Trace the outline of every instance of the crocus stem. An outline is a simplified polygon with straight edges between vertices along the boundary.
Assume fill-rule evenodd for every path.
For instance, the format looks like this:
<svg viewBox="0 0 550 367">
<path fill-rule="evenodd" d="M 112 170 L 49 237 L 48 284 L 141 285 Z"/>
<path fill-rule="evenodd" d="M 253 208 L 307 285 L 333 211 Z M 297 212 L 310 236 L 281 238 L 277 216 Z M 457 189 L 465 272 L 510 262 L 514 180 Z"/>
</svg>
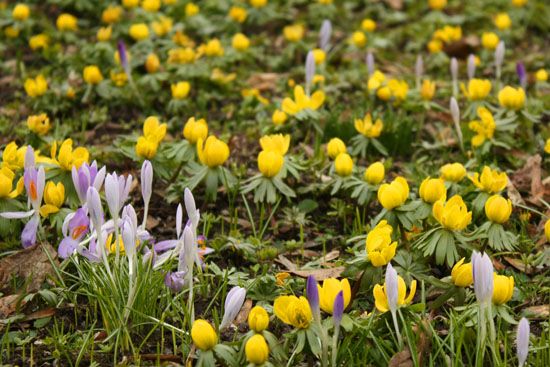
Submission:
<svg viewBox="0 0 550 367">
<path fill-rule="evenodd" d="M 143 219 L 142 227 L 145 231 L 146 229 L 146 225 L 148 214 L 149 206 L 149 202 L 146 202 L 144 206 L 144 210 Z"/>
<path fill-rule="evenodd" d="M 332 340 L 332 367 L 336 367 L 337 365 L 337 356 L 338 346 L 337 348 L 338 343 L 339 331 L 339 327 L 337 327 L 334 332 Z"/>
<path fill-rule="evenodd" d="M 394 326 L 397 336 L 399 348 L 400 350 L 403 346 L 403 341 L 400 332 L 395 310 L 394 312 L 393 310 L 391 313 Z"/>
<path fill-rule="evenodd" d="M 480 302 L 478 313 L 478 336 L 477 340 L 476 361 L 476 366 L 482 366 L 484 357 L 485 347 L 486 330 L 485 317 L 485 304 Z"/>
<path fill-rule="evenodd" d="M 190 315 L 191 319 L 191 325 L 193 324 L 195 320 L 194 310 L 193 295 L 194 297 L 193 280 L 193 273 L 192 268 L 188 270 L 188 275 L 187 273 L 188 279 L 189 292 L 188 305 L 188 311 Z"/>
<path fill-rule="evenodd" d="M 326 331 L 324 327 L 323 328 L 320 321 L 320 319 L 318 324 L 320 329 L 321 338 L 322 350 L 322 359 L 321 364 L 322 366 L 326 366 L 328 361 L 328 336 Z"/>
</svg>

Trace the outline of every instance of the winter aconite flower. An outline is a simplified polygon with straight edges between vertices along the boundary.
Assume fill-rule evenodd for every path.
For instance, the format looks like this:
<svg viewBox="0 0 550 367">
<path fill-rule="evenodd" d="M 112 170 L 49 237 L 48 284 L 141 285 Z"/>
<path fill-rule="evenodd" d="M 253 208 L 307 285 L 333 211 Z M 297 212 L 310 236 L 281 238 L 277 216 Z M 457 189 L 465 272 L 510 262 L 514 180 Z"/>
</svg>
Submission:
<svg viewBox="0 0 550 367">
<path fill-rule="evenodd" d="M 70 14 L 66 13 L 62 13 L 64 14 L 59 15 L 56 21 L 56 25 L 58 30 L 63 31 L 76 31 L 78 27 L 77 23 L 78 19 L 74 16 Z"/>
<path fill-rule="evenodd" d="M 499 13 L 495 16 L 494 20 L 494 23 L 496 27 L 500 30 L 505 30 L 510 28 L 512 23 L 510 16 L 506 13 Z"/>
<path fill-rule="evenodd" d="M 187 17 L 191 17 L 198 14 L 200 11 L 200 10 L 199 6 L 191 2 L 189 3 L 187 3 L 185 7 L 185 14 Z"/>
<path fill-rule="evenodd" d="M 295 328 L 304 329 L 308 328 L 313 318 L 311 309 L 308 301 L 305 297 L 287 296 L 280 296 L 275 299 L 273 307 L 273 311 L 278 318 L 285 323 L 294 326 Z"/>
<path fill-rule="evenodd" d="M 191 87 L 189 82 L 185 81 L 181 81 L 174 84 L 172 84 L 171 87 L 172 98 L 175 99 L 183 99 L 187 97 L 189 93 Z"/>
<path fill-rule="evenodd" d="M 154 73 L 159 69 L 160 65 L 160 60 L 158 56 L 154 53 L 150 53 L 147 57 L 145 63 L 145 69 L 146 69 L 148 73 Z"/>
<path fill-rule="evenodd" d="M 505 86 L 498 94 L 498 100 L 500 105 L 505 108 L 511 110 L 518 110 L 524 107 L 525 99 L 525 93 L 523 88 L 514 88 L 510 86 Z"/>
<path fill-rule="evenodd" d="M 84 147 L 78 147 L 73 150 L 73 143 L 72 139 L 65 139 L 59 147 L 59 152 L 58 149 L 57 142 L 53 142 L 51 149 L 51 159 L 54 164 L 58 164 L 61 168 L 67 171 L 71 171 L 73 167 L 78 168 L 84 163 L 89 163 L 89 151 Z"/>
<path fill-rule="evenodd" d="M 274 125 L 279 126 L 283 125 L 286 122 L 287 118 L 287 114 L 283 111 L 279 110 L 275 110 L 273 113 L 272 118 L 272 123 L 273 121 Z"/>
<path fill-rule="evenodd" d="M 30 9 L 28 5 L 20 3 L 19 3 L 13 8 L 12 12 L 12 15 L 13 19 L 20 21 L 24 21 L 25 20 L 29 17 L 30 13 Z"/>
<path fill-rule="evenodd" d="M 50 180 L 46 185 L 44 191 L 44 201 L 45 205 L 41 206 L 40 213 L 44 218 L 51 214 L 59 212 L 59 211 L 65 200 L 65 189 L 64 185 L 60 181 L 56 184 Z"/>
<path fill-rule="evenodd" d="M 433 217 L 446 229 L 452 231 L 460 231 L 467 227 L 471 223 L 472 217 L 472 212 L 468 212 L 466 205 L 461 196 L 455 195 L 446 202 L 444 200 L 440 200 L 434 203 L 433 208 Z"/>
<path fill-rule="evenodd" d="M 506 199 L 499 195 L 492 195 L 485 203 L 485 213 L 487 217 L 491 222 L 501 224 L 505 223 L 509 218 L 512 212 L 512 204 L 510 199 Z"/>
<path fill-rule="evenodd" d="M 498 36 L 493 32 L 484 32 L 482 35 L 481 39 L 481 43 L 484 48 L 490 50 L 494 50 L 497 46 L 500 40 Z"/>
<path fill-rule="evenodd" d="M 304 26 L 300 24 L 295 24 L 293 25 L 289 25 L 284 27 L 283 30 L 283 34 L 286 40 L 290 42 L 295 42 L 299 41 L 303 38 L 305 30 Z"/>
<path fill-rule="evenodd" d="M 381 133 L 383 128 L 383 124 L 382 120 L 378 118 L 374 124 L 372 121 L 372 117 L 370 113 L 367 113 L 363 119 L 355 119 L 354 125 L 357 132 L 368 138 L 375 138 L 379 137 Z"/>
<path fill-rule="evenodd" d="M 205 119 L 200 119 L 196 120 L 195 117 L 192 117 L 187 120 L 183 130 L 183 135 L 187 141 L 191 144 L 196 144 L 199 139 L 205 140 L 208 135 L 208 125 Z"/>
<path fill-rule="evenodd" d="M 392 241 L 391 236 L 393 230 L 392 226 L 388 224 L 386 220 L 382 220 L 367 234 L 366 243 L 366 250 L 368 258 L 374 267 L 380 267 L 388 264 L 395 255 L 397 246 L 397 241 Z"/>
<path fill-rule="evenodd" d="M 352 173 L 354 164 L 352 159 L 350 155 L 347 153 L 340 153 L 336 158 L 334 162 L 334 165 L 335 171 L 339 176 L 344 177 L 350 176 Z"/>
<path fill-rule="evenodd" d="M 410 285 L 410 291 L 408 296 L 406 296 L 406 292 L 407 288 L 406 284 L 404 280 L 401 276 L 397 276 L 397 300 L 396 305 L 399 306 L 407 305 L 411 303 L 415 295 L 417 282 L 413 279 Z M 373 293 L 375 300 L 375 306 L 379 312 L 385 313 L 390 310 L 390 307 L 386 293 L 386 283 L 383 285 L 377 284 L 374 286 Z"/>
<path fill-rule="evenodd" d="M 367 37 L 363 31 L 354 31 L 350 38 L 350 42 L 358 48 L 362 48 L 366 46 L 367 41 Z"/>
<path fill-rule="evenodd" d="M 447 0 L 429 0 L 428 3 L 429 7 L 434 10 L 442 10 L 447 4 Z"/>
<path fill-rule="evenodd" d="M 493 115 L 487 108 L 483 107 L 479 107 L 477 110 L 477 114 L 480 120 L 470 121 L 468 125 L 470 129 L 477 133 L 471 140 L 472 146 L 477 147 L 481 145 L 488 139 L 492 139 L 496 128 L 496 124 Z"/>
<path fill-rule="evenodd" d="M 513 295 L 514 285 L 514 279 L 512 275 L 508 277 L 503 275 L 499 275 L 494 272 L 493 279 L 493 289 L 492 300 L 494 304 L 499 305 L 503 304 L 507 302 L 511 299 Z"/>
<path fill-rule="evenodd" d="M 43 113 L 38 115 L 32 115 L 27 118 L 27 127 L 33 132 L 39 135 L 43 135 L 47 134 L 51 127 L 50 121 L 47 114 Z"/>
<path fill-rule="evenodd" d="M 405 203 L 409 195 L 409 187 L 407 181 L 402 177 L 397 177 L 390 183 L 382 184 L 378 190 L 378 200 L 381 204 L 386 210 L 391 210 Z"/>
<path fill-rule="evenodd" d="M 229 17 L 235 21 L 239 23 L 243 23 L 246 20 L 247 16 L 247 11 L 245 8 L 237 6 L 232 6 L 229 11 Z"/>
<path fill-rule="evenodd" d="M 199 46 L 199 53 L 203 53 L 207 56 L 212 57 L 223 56 L 224 54 L 224 50 L 219 39 L 215 38 L 210 40 L 205 44 Z"/>
<path fill-rule="evenodd" d="M 134 40 L 139 41 L 143 40 L 149 37 L 149 30 L 148 26 L 144 23 L 138 23 L 130 26 L 129 30 L 129 34 Z"/>
<path fill-rule="evenodd" d="M 28 96 L 33 98 L 41 96 L 45 94 L 48 88 L 48 84 L 44 76 L 40 74 L 35 78 L 27 78 L 24 83 L 24 88 Z"/>
<path fill-rule="evenodd" d="M 467 87 L 464 86 L 464 84 L 461 84 L 461 88 L 465 96 L 471 101 L 475 101 L 484 100 L 489 94 L 492 88 L 491 81 L 486 79 L 475 79 L 475 78 L 468 81 Z"/>
<path fill-rule="evenodd" d="M 263 307 L 259 306 L 255 306 L 250 312 L 248 318 L 248 322 L 250 329 L 258 333 L 262 332 L 264 330 L 268 328 L 269 322 L 269 316 L 267 312 Z"/>
<path fill-rule="evenodd" d="M 366 31 L 368 32 L 372 32 L 376 30 L 377 26 L 376 22 L 372 19 L 368 18 L 361 21 L 361 28 Z"/>
<path fill-rule="evenodd" d="M 306 109 L 316 110 L 323 104 L 325 99 L 325 95 L 323 91 L 318 91 L 314 92 L 311 96 L 307 96 L 302 86 L 298 85 L 294 89 L 294 100 L 288 97 L 284 98 L 282 102 L 282 110 L 286 113 L 290 115 L 294 115 Z"/>
<path fill-rule="evenodd" d="M 338 293 L 342 290 L 344 297 L 344 309 L 349 305 L 351 298 L 351 288 L 348 279 L 345 278 L 341 280 L 334 278 L 328 278 L 323 281 L 322 286 L 318 285 L 319 301 L 320 308 L 327 313 L 332 314 L 335 299 Z"/>
<path fill-rule="evenodd" d="M 435 93 L 436 87 L 436 83 L 426 79 L 424 79 L 422 84 L 420 93 L 423 100 L 428 101 L 432 100 Z"/>
<path fill-rule="evenodd" d="M 550 219 L 548 219 L 545 223 L 544 227 L 544 231 L 547 241 L 550 241 Z"/>
<path fill-rule="evenodd" d="M 103 23 L 111 24 L 119 22 L 123 12 L 123 10 L 120 6 L 110 5 L 104 10 L 103 10 L 101 18 Z"/>
<path fill-rule="evenodd" d="M 14 198 L 21 194 L 23 190 L 23 186 L 24 182 L 22 178 L 19 180 L 15 188 L 13 186 L 15 177 L 15 173 L 10 169 L 6 166 L 3 166 L 0 170 L 0 199 L 9 198 Z"/>
<path fill-rule="evenodd" d="M 271 178 L 277 175 L 280 171 L 283 166 L 284 162 L 284 157 L 279 153 L 275 151 L 268 151 L 264 150 L 259 153 L 257 160 L 258 164 L 258 168 L 264 177 Z"/>
<path fill-rule="evenodd" d="M 94 85 L 98 84 L 103 80 L 103 76 L 98 66 L 94 65 L 89 65 L 84 68 L 83 73 L 83 77 L 84 81 L 88 84 Z"/>
<path fill-rule="evenodd" d="M 446 200 L 446 189 L 445 184 L 443 179 L 439 178 L 432 178 L 428 177 L 423 180 L 419 188 L 419 194 L 423 201 L 427 203 L 432 204 L 439 200 Z"/>
<path fill-rule="evenodd" d="M 365 171 L 364 176 L 364 180 L 370 184 L 372 185 L 376 185 L 380 183 L 384 180 L 385 174 L 385 169 L 384 165 L 380 162 L 376 162 L 369 165 L 369 166 Z"/>
<path fill-rule="evenodd" d="M 98 41 L 103 42 L 109 41 L 111 37 L 112 33 L 112 27 L 110 26 L 106 27 L 100 27 L 97 32 L 96 36 Z"/>
<path fill-rule="evenodd" d="M 496 169 L 494 170 L 487 166 L 484 166 L 481 175 L 476 172 L 473 176 L 469 176 L 469 178 L 476 187 L 482 191 L 492 194 L 500 192 L 505 189 L 507 184 L 508 180 L 507 176 L 505 172 L 500 172 Z"/>
<path fill-rule="evenodd" d="M 161 3 L 161 1 L 159 0 L 143 0 L 141 6 L 145 11 L 152 12 L 156 12 L 160 9 Z"/>
<path fill-rule="evenodd" d="M 339 154 L 347 152 L 346 151 L 346 146 L 344 142 L 341 139 L 337 138 L 332 138 L 328 143 L 326 148 L 328 156 L 332 159 L 335 159 Z"/>
<path fill-rule="evenodd" d="M 451 273 L 451 278 L 454 284 L 459 287 L 467 287 L 473 284 L 473 280 L 472 265 L 471 263 L 464 263 L 465 258 L 461 258 L 453 267 Z"/>
<path fill-rule="evenodd" d="M 458 163 L 448 163 L 441 167 L 440 170 L 442 177 L 445 181 L 458 182 L 462 180 L 466 175 L 466 170 L 462 164 Z"/>
<path fill-rule="evenodd" d="M 250 41 L 247 36 L 241 33 L 238 33 L 233 36 L 232 41 L 232 47 L 238 51 L 244 51 L 248 49 L 250 45 Z"/>
<path fill-rule="evenodd" d="M 535 73 L 535 77 L 538 82 L 544 82 L 548 80 L 548 72 L 544 69 L 540 69 Z"/>
<path fill-rule="evenodd" d="M 258 366 L 262 365 L 268 360 L 269 356 L 269 348 L 265 339 L 263 335 L 259 334 L 255 334 L 247 340 L 245 347 L 245 352 L 247 361 L 252 364 Z"/>
<path fill-rule="evenodd" d="M 218 337 L 213 327 L 207 321 L 202 319 L 197 319 L 193 324 L 191 330 L 191 335 L 193 342 L 198 349 L 205 351 L 212 349 L 217 343 Z"/>
<path fill-rule="evenodd" d="M 288 152 L 290 141 L 290 135 L 288 134 L 285 135 L 281 134 L 274 134 L 272 135 L 266 135 L 260 138 L 260 144 L 263 150 L 268 151 L 272 151 L 277 153 L 283 156 Z"/>
<path fill-rule="evenodd" d="M 208 167 L 213 168 L 223 165 L 228 158 L 230 153 L 228 145 L 224 142 L 220 140 L 215 136 L 211 135 L 204 142 L 203 139 L 198 139 L 197 144 L 197 152 L 200 162 Z"/>
</svg>

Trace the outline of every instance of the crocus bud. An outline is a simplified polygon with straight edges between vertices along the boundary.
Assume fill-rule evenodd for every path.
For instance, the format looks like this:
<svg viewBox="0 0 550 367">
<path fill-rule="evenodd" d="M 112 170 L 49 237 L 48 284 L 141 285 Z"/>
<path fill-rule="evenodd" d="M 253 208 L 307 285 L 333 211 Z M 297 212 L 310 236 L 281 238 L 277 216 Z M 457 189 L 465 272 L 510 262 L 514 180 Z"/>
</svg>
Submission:
<svg viewBox="0 0 550 367">
<path fill-rule="evenodd" d="M 519 80 L 521 86 L 524 90 L 526 88 L 527 80 L 527 76 L 524 64 L 522 62 L 518 62 L 516 65 L 516 70 Z"/>
<path fill-rule="evenodd" d="M 196 247 L 194 239 L 194 235 L 192 230 L 190 226 L 186 226 L 183 233 L 183 238 L 184 244 L 183 248 L 184 254 L 184 259 L 187 270 L 191 271 L 195 257 Z"/>
<path fill-rule="evenodd" d="M 183 217 L 182 208 L 181 204 L 178 204 L 176 215 L 176 236 L 179 240 L 180 239 L 183 222 Z"/>
<path fill-rule="evenodd" d="M 316 321 L 320 321 L 320 305 L 318 285 L 316 279 L 311 275 L 307 277 L 306 290 L 307 299 L 309 303 L 311 310 Z"/>
<path fill-rule="evenodd" d="M 171 290 L 176 293 L 180 292 L 184 287 L 185 285 L 185 276 L 186 272 L 180 271 L 176 271 L 178 272 L 168 272 L 165 277 L 164 280 L 165 285 Z"/>
<path fill-rule="evenodd" d="M 487 303 L 491 301 L 493 293 L 493 267 L 490 257 L 485 253 L 482 255 L 475 250 L 472 255 L 472 266 L 474 285 L 474 289 L 478 303 Z"/>
<path fill-rule="evenodd" d="M 132 182 L 132 177 L 130 174 L 126 179 L 123 175 L 117 176 L 116 172 L 106 176 L 105 181 L 105 193 L 106 199 L 110 213 L 112 218 L 118 218 L 120 210 L 128 197 Z"/>
<path fill-rule="evenodd" d="M 195 234 L 200 218 L 200 214 L 199 210 L 197 210 L 194 198 L 190 189 L 189 188 L 185 188 L 184 193 L 184 201 L 187 214 L 193 226 L 193 230 Z"/>
<path fill-rule="evenodd" d="M 505 51 L 505 46 L 504 41 L 500 41 L 497 46 L 495 50 L 494 57 L 495 55 L 495 63 L 497 78 L 500 78 L 501 71 L 501 67 L 504 59 Z"/>
<path fill-rule="evenodd" d="M 327 52 L 329 47 L 329 43 L 331 35 L 332 29 L 332 25 L 330 21 L 330 20 L 325 19 L 322 24 L 319 35 L 319 46 L 323 51 Z"/>
<path fill-rule="evenodd" d="M 518 361 L 520 367 L 524 365 L 528 355 L 530 330 L 529 323 L 527 319 L 523 317 L 518 324 L 516 341 Z"/>
<path fill-rule="evenodd" d="M 374 73 L 375 63 L 374 56 L 370 50 L 367 54 L 366 59 L 366 63 L 369 77 Z"/>
<path fill-rule="evenodd" d="M 398 295 L 398 278 L 396 270 L 392 267 L 389 262 L 386 269 L 385 278 L 385 290 L 389 308 L 392 313 L 396 312 L 397 307 Z"/>
<path fill-rule="evenodd" d="M 306 92 L 309 95 L 311 84 L 312 81 L 315 73 L 315 59 L 313 51 L 309 51 L 306 57 L 305 70 Z"/>
<path fill-rule="evenodd" d="M 87 198 L 86 200 L 91 221 L 92 221 L 95 230 L 97 231 L 101 230 L 101 226 L 103 225 L 104 219 L 103 214 L 103 210 L 100 197 L 98 191 L 93 187 L 89 187 L 87 191 Z"/>
<path fill-rule="evenodd" d="M 475 61 L 475 55 L 471 54 L 470 54 L 467 61 L 467 71 L 468 79 L 473 79 L 475 75 L 476 66 Z"/>
<path fill-rule="evenodd" d="M 24 164 L 24 168 L 34 167 L 35 165 L 35 156 L 33 148 L 29 145 L 26 150 L 25 153 Z"/>
<path fill-rule="evenodd" d="M 424 65 L 422 56 L 420 55 L 418 55 L 416 61 L 415 70 L 417 89 L 420 89 L 420 82 L 422 78 L 423 74 Z"/>
<path fill-rule="evenodd" d="M 120 59 L 120 63 L 127 75 L 128 75 L 130 71 L 129 66 L 127 54 L 125 45 L 123 41 L 118 41 L 117 48 L 118 46 L 118 54 Z"/>
<path fill-rule="evenodd" d="M 342 318 L 344 309 L 344 298 L 343 291 L 340 291 L 335 298 L 334 302 L 333 311 L 333 320 L 335 329 L 339 329 Z"/>
<path fill-rule="evenodd" d="M 450 65 L 450 70 L 452 79 L 453 89 L 453 95 L 456 96 L 458 92 L 458 63 L 457 59 L 453 57 L 451 60 Z"/>
<path fill-rule="evenodd" d="M 141 172 L 141 189 L 143 200 L 145 205 L 149 205 L 148 204 L 151 198 L 152 192 L 153 168 L 151 162 L 147 160 L 145 160 L 142 165 Z"/>
<path fill-rule="evenodd" d="M 457 101 L 454 97 L 451 97 L 450 104 L 450 109 L 453 121 L 455 124 L 455 125 L 460 123 L 460 112 L 459 107 Z"/>
<path fill-rule="evenodd" d="M 122 228 L 122 238 L 124 245 L 124 250 L 129 262 L 129 271 L 130 277 L 133 275 L 134 271 L 133 267 L 136 250 L 136 228 L 132 225 L 131 220 L 124 220 Z"/>
<path fill-rule="evenodd" d="M 228 293 L 225 300 L 224 309 L 224 313 L 222 321 L 219 327 L 221 331 L 222 330 L 230 325 L 233 321 L 239 312 L 245 300 L 246 294 L 246 289 L 238 286 L 234 286 Z"/>
</svg>

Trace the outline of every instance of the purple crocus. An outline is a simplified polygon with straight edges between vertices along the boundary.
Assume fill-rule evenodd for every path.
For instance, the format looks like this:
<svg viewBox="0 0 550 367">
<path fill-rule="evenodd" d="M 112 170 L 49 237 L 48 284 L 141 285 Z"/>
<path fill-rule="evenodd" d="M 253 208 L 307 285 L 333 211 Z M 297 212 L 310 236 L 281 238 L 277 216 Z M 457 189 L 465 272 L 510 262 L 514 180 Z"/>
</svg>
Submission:
<svg viewBox="0 0 550 367">
<path fill-rule="evenodd" d="M 312 51 L 309 51 L 306 57 L 305 68 L 306 93 L 308 96 L 309 94 L 311 89 L 311 85 L 313 78 L 315 74 L 315 60 L 314 55 Z"/>
<path fill-rule="evenodd" d="M 85 161 L 78 169 L 73 165 L 72 172 L 72 177 L 73 183 L 81 204 L 86 203 L 86 199 L 87 191 L 89 187 L 94 187 L 98 192 L 103 184 L 106 172 L 105 166 L 98 170 L 98 169 L 96 160 L 90 166 Z"/>
<path fill-rule="evenodd" d="M 366 56 L 366 62 L 368 74 L 369 78 L 374 73 L 375 69 L 375 62 L 373 53 L 370 51 L 369 51 Z"/>
<path fill-rule="evenodd" d="M 128 197 L 132 183 L 132 178 L 131 174 L 126 177 L 122 175 L 118 176 L 115 172 L 107 175 L 105 179 L 105 195 L 111 217 L 115 220 L 119 218 L 119 213 L 121 209 Z"/>
<path fill-rule="evenodd" d="M 516 70 L 519 80 L 520 84 L 523 89 L 525 89 L 527 82 L 527 76 L 525 67 L 523 63 L 522 62 L 518 62 L 516 65 Z"/>
<path fill-rule="evenodd" d="M 343 316 L 344 308 L 344 300 L 343 291 L 339 291 L 335 299 L 333 307 L 333 320 L 335 329 L 339 329 L 341 321 Z"/>
<path fill-rule="evenodd" d="M 319 34 L 319 47 L 325 52 L 329 51 L 328 50 L 330 45 L 329 44 L 332 31 L 332 25 L 330 21 L 330 20 L 325 19 L 322 24 Z"/>
<path fill-rule="evenodd" d="M 527 319 L 523 317 L 518 324 L 516 340 L 517 352 L 519 366 L 522 367 L 527 359 L 529 347 L 529 340 L 530 330 L 529 323 Z"/>
<path fill-rule="evenodd" d="M 153 168 L 151 162 L 147 160 L 145 160 L 142 165 L 141 172 L 141 189 L 144 205 L 144 215 L 142 227 L 145 229 L 148 215 L 149 203 L 151 198 L 152 192 Z"/>
<path fill-rule="evenodd" d="M 180 292 L 184 287 L 186 284 L 186 276 L 187 272 L 183 271 L 177 271 L 175 272 L 168 272 L 165 277 L 164 280 L 165 285 L 171 290 L 176 293 Z"/>
<path fill-rule="evenodd" d="M 127 75 L 129 75 L 129 66 L 127 54 L 125 45 L 123 41 L 118 41 L 117 45 L 120 62 L 123 68 Z"/>
<path fill-rule="evenodd" d="M 86 208 L 79 208 L 76 212 L 68 215 L 67 216 L 63 225 L 64 238 L 59 245 L 58 250 L 59 256 L 64 259 L 67 258 L 77 250 L 79 244 L 82 239 L 89 231 L 89 220 Z"/>
<path fill-rule="evenodd" d="M 317 281 L 315 279 L 313 275 L 309 275 L 307 279 L 306 288 L 306 295 L 311 309 L 314 317 L 315 321 L 320 322 L 320 308 L 319 293 Z"/>
</svg>

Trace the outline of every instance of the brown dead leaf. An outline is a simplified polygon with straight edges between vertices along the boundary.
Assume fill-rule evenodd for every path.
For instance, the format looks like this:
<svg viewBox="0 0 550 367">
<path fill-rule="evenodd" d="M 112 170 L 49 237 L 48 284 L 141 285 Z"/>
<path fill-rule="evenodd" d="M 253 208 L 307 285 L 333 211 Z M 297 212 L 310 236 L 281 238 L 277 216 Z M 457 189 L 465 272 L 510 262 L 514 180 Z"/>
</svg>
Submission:
<svg viewBox="0 0 550 367">
<path fill-rule="evenodd" d="M 149 230 L 153 229 L 159 225 L 161 221 L 151 216 L 148 216 L 146 223 L 146 228 Z"/>
<path fill-rule="evenodd" d="M 283 265 L 286 269 L 291 270 L 297 270 L 297 266 L 291 261 L 282 255 L 279 255 L 276 261 Z"/>
<path fill-rule="evenodd" d="M 518 205 L 525 205 L 525 202 L 511 180 L 508 180 L 507 186 L 507 190 L 508 196 L 514 206 Z"/>
<path fill-rule="evenodd" d="M 525 263 L 518 259 L 513 258 L 505 256 L 504 255 L 504 259 L 512 266 L 516 269 L 524 273 L 528 274 L 532 274 L 533 272 L 533 268 L 525 266 Z"/>
<path fill-rule="evenodd" d="M 516 188 L 520 191 L 528 192 L 529 196 L 526 200 L 535 205 L 540 206 L 541 204 L 541 198 L 548 202 L 548 196 L 550 196 L 550 183 L 545 178 L 545 182 L 543 185 L 542 176 L 542 171 L 541 164 L 542 160 L 541 156 L 537 154 L 528 158 L 524 166 L 512 175 L 511 179 Z"/>
<path fill-rule="evenodd" d="M 451 57 L 455 57 L 459 59 L 466 59 L 470 54 L 475 53 L 475 48 L 478 47 L 480 42 L 478 36 L 468 36 L 457 41 L 446 44 L 443 49 L 446 54 Z"/>
<path fill-rule="evenodd" d="M 548 319 L 549 316 L 550 318 L 550 304 L 545 304 L 547 305 L 539 305 L 528 307 L 523 310 L 523 312 L 528 318 L 543 319 Z"/>
<path fill-rule="evenodd" d="M 12 294 L 14 295 L 10 295 L 0 298 L 0 318 L 6 318 L 17 310 L 18 304 L 22 306 L 24 303 L 23 301 L 19 302 L 22 296 L 18 294 Z"/>
<path fill-rule="evenodd" d="M 336 278 L 340 276 L 345 269 L 344 265 L 339 267 L 319 269 L 295 270 L 289 270 L 289 272 L 295 275 L 305 278 L 309 277 L 311 274 L 317 281 L 321 281 L 330 278 Z"/>
<path fill-rule="evenodd" d="M 272 90 L 276 89 L 276 82 L 281 76 L 275 73 L 258 73 L 260 74 L 255 74 L 250 77 L 246 82 L 253 88 L 255 88 L 261 91 Z"/>
<path fill-rule="evenodd" d="M 414 366 L 409 349 L 406 347 L 403 351 L 396 353 L 390 360 L 388 364 L 388 367 L 410 367 Z"/>
<path fill-rule="evenodd" d="M 238 326 L 247 322 L 248 316 L 252 308 L 253 303 L 251 299 L 247 299 L 243 305 L 241 309 L 235 319 L 234 324 Z"/>
<path fill-rule="evenodd" d="M 57 261 L 57 253 L 48 243 L 43 243 L 17 252 L 0 260 L 0 284 L 7 285 L 13 276 L 17 276 L 26 279 L 30 279 L 26 292 L 33 292 L 39 290 L 45 279 L 54 272 L 47 254 L 55 261 Z"/>
<path fill-rule="evenodd" d="M 403 0 L 385 0 L 385 1 L 392 9 L 397 10 L 401 10 L 403 7 Z"/>
<path fill-rule="evenodd" d="M 28 321 L 40 319 L 49 317 L 54 316 L 56 312 L 55 308 L 51 307 L 52 308 L 48 308 L 34 312 L 30 314 L 25 317 L 24 321 Z"/>
</svg>

